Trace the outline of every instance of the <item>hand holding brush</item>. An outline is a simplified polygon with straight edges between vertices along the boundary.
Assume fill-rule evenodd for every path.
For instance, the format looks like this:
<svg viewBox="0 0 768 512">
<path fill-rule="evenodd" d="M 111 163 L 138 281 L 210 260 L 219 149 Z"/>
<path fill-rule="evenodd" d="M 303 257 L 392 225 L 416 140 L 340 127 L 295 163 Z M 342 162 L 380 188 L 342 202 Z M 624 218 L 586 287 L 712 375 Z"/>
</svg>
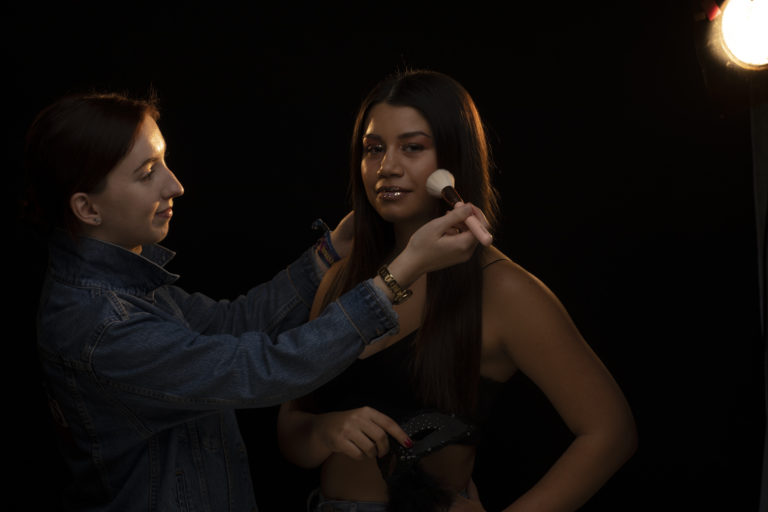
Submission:
<svg viewBox="0 0 768 512">
<path fill-rule="evenodd" d="M 451 173 L 444 169 L 437 169 L 428 177 L 426 185 L 429 193 L 436 197 L 442 197 L 452 208 L 463 203 L 462 199 L 454 187 L 456 181 Z M 477 217 L 472 215 L 464 221 L 467 226 L 482 245 L 488 246 L 492 243 L 493 237 L 481 223 Z"/>
</svg>

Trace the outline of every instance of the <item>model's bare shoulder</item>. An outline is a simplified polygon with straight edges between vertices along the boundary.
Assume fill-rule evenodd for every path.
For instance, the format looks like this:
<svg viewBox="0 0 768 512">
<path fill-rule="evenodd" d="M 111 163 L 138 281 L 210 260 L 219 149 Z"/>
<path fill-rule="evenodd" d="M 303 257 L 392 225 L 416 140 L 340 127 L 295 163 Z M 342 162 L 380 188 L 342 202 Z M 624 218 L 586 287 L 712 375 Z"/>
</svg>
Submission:
<svg viewBox="0 0 768 512">
<path fill-rule="evenodd" d="M 550 293 L 544 283 L 526 269 L 495 247 L 488 247 L 482 256 L 484 299 L 494 302 L 501 300 L 525 299 L 528 294 L 535 290 L 539 292 Z"/>
</svg>

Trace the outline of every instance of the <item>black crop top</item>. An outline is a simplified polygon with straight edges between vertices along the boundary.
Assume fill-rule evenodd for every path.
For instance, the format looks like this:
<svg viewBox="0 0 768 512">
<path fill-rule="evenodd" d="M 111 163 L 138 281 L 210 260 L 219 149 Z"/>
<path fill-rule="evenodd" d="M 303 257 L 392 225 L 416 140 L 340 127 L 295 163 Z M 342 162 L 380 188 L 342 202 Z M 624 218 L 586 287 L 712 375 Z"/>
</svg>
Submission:
<svg viewBox="0 0 768 512">
<path fill-rule="evenodd" d="M 417 331 L 414 331 L 390 346 L 364 359 L 358 359 L 346 370 L 330 382 L 313 392 L 303 406 L 310 412 L 321 413 L 346 410 L 369 406 L 400 422 L 426 407 L 416 397 L 410 381 L 408 364 L 411 346 Z M 472 419 L 479 427 L 484 423 L 503 387 L 504 383 L 481 377 L 479 385 L 478 406 L 477 415 Z"/>
</svg>

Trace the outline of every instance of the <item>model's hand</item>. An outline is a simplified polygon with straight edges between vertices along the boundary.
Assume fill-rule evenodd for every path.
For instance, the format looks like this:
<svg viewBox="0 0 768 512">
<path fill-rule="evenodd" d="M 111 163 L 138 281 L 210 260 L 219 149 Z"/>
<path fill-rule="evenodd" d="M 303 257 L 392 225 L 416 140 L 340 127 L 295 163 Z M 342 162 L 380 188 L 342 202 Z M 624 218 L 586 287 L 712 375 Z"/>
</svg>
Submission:
<svg viewBox="0 0 768 512">
<path fill-rule="evenodd" d="M 379 457 L 384 456 L 390 450 L 388 433 L 405 446 L 412 445 L 412 441 L 392 418 L 370 407 L 363 407 L 358 409 L 323 414 L 319 419 L 319 436 L 332 452 L 344 454 L 356 460 Z"/>
<path fill-rule="evenodd" d="M 353 244 L 354 236 L 354 211 L 350 211 L 337 225 L 331 232 L 331 242 L 335 251 L 342 259 L 349 255 Z"/>
</svg>

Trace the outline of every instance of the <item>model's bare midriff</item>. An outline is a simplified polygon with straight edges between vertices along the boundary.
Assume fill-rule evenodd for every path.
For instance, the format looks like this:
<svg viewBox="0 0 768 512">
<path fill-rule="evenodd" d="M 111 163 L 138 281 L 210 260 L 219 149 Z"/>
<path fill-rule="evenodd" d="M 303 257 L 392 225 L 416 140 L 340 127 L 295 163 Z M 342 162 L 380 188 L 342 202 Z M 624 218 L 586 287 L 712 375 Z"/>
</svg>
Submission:
<svg viewBox="0 0 768 512">
<path fill-rule="evenodd" d="M 339 499 L 357 501 L 387 501 L 387 487 L 376 461 L 372 459 L 358 461 L 338 453 L 330 456 L 323 465 L 321 472 L 321 489 L 324 496 L 331 499 Z M 466 445 L 450 445 L 422 459 L 420 463 L 425 472 L 433 476 L 445 487 L 460 492 L 466 489 L 472 474 L 475 456 L 475 447 Z"/>
</svg>

